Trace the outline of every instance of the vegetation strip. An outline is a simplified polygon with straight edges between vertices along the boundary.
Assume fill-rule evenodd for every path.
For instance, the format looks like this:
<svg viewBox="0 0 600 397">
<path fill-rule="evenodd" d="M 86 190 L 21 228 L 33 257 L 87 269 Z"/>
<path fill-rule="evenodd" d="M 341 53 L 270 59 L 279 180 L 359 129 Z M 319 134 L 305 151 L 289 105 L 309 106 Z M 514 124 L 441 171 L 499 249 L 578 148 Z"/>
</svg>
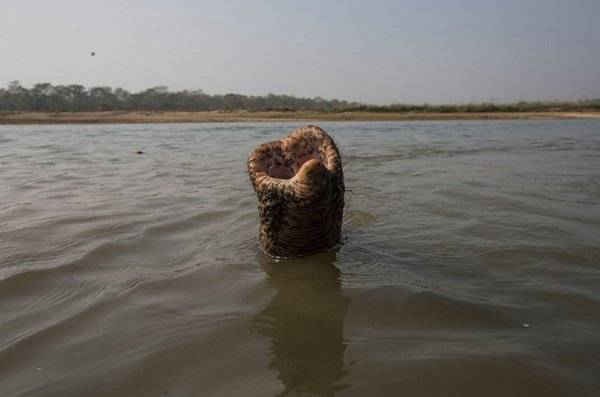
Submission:
<svg viewBox="0 0 600 397">
<path fill-rule="evenodd" d="M 5 88 L 0 88 L 0 124 L 71 123 L 157 123 L 180 122 L 225 122 L 248 121 L 293 120 L 337 121 L 350 120 L 362 121 L 411 120 L 550 118 L 600 117 L 600 99 L 585 100 L 573 102 L 532 102 L 429 105 L 394 104 L 382 106 L 371 105 L 334 99 L 312 98 L 302 98 L 286 95 L 249 96 L 237 94 L 215 95 L 206 94 L 202 90 L 170 92 L 167 87 L 154 87 L 133 94 L 121 88 L 101 87 L 88 88 L 77 84 L 66 85 L 38 84 L 29 89 L 24 87 L 17 81 L 13 81 Z"/>
</svg>

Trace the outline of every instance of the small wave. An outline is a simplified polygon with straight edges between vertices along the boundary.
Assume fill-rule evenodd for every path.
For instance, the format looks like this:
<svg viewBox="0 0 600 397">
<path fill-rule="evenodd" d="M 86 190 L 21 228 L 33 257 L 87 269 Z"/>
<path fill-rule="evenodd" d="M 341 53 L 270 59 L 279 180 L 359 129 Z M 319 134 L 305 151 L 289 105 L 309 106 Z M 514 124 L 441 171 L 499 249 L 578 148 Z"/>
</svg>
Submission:
<svg viewBox="0 0 600 397">
<path fill-rule="evenodd" d="M 450 157 L 468 155 L 475 155 L 489 153 L 503 153 L 512 151 L 515 148 L 508 146 L 498 146 L 496 147 L 468 148 L 459 148 L 455 149 L 432 147 L 419 147 L 406 150 L 398 153 L 366 155 L 360 154 L 348 154 L 344 156 L 344 161 L 352 165 L 352 162 L 389 162 L 401 160 L 410 160 L 422 158 Z"/>
<path fill-rule="evenodd" d="M 376 328 L 383 327 L 392 327 L 398 329 L 486 329 L 484 328 L 495 329 L 521 327 L 519 323 L 512 318 L 508 308 L 460 300 L 448 297 L 436 292 L 428 291 L 415 292 L 402 288 L 389 286 L 372 289 L 361 293 L 353 299 L 353 309 L 356 313 L 360 313 L 363 321 Z"/>
<path fill-rule="evenodd" d="M 374 214 L 364 211 L 356 210 L 352 210 L 344 213 L 344 227 L 358 228 L 368 226 L 376 222 L 377 218 Z"/>
<path fill-rule="evenodd" d="M 170 235 L 174 233 L 191 229 L 197 229 L 200 225 L 219 221 L 223 221 L 223 219 L 233 214 L 234 212 L 230 210 L 215 210 L 207 212 L 194 215 L 180 220 L 159 225 L 154 225 L 149 227 L 145 230 L 144 234 L 151 236 L 152 235 Z"/>
</svg>

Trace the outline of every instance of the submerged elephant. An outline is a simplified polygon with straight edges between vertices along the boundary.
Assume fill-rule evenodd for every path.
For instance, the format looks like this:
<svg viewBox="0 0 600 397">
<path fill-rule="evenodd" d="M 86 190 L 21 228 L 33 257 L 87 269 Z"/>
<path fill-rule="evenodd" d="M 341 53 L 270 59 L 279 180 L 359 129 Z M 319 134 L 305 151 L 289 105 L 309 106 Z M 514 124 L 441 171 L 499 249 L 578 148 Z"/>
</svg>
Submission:
<svg viewBox="0 0 600 397">
<path fill-rule="evenodd" d="M 260 145 L 250 155 L 248 161 L 248 171 L 251 182 L 257 194 L 260 220 L 260 243 L 263 250 L 272 256 L 285 257 L 302 256 L 331 248 L 340 242 L 344 203 L 344 182 L 341 158 L 333 139 L 321 128 L 309 125 L 296 130 L 284 139 Z"/>
</svg>

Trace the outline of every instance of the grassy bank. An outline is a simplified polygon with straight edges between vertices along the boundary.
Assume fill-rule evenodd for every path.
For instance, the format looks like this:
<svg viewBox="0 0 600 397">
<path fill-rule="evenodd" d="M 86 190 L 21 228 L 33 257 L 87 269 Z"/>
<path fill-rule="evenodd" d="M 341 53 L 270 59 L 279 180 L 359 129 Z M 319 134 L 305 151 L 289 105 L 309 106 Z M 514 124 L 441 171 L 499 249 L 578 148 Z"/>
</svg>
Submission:
<svg viewBox="0 0 600 397">
<path fill-rule="evenodd" d="M 35 112 L 8 112 L 0 113 L 0 124 L 8 125 L 25 124 L 103 124 L 134 123 L 176 123 L 274 121 L 399 121 L 422 120 L 470 120 L 535 119 L 559 119 L 600 118 L 600 111 L 586 112 L 456 112 L 451 113 L 441 112 L 373 112 L 363 111 L 341 112 L 278 111 L 251 112 L 245 111 L 211 111 L 189 112 L 161 112 L 112 111 L 110 112 L 61 112 L 57 113 Z"/>
</svg>

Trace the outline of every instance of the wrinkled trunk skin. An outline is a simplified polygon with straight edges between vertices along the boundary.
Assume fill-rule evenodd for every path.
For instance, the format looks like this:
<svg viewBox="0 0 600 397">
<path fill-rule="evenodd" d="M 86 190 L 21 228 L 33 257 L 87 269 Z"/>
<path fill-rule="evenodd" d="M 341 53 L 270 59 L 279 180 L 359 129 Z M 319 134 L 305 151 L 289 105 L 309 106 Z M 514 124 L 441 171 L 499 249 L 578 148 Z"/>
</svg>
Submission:
<svg viewBox="0 0 600 397">
<path fill-rule="evenodd" d="M 332 248 L 340 241 L 344 202 L 344 182 L 341 158 L 333 139 L 321 128 L 309 125 L 296 130 L 284 139 L 260 145 L 250 155 L 248 161 L 248 171 L 250 180 L 258 197 L 258 207 L 260 219 L 260 243 L 263 250 L 270 255 L 278 257 L 294 257 L 306 255 Z"/>
</svg>

